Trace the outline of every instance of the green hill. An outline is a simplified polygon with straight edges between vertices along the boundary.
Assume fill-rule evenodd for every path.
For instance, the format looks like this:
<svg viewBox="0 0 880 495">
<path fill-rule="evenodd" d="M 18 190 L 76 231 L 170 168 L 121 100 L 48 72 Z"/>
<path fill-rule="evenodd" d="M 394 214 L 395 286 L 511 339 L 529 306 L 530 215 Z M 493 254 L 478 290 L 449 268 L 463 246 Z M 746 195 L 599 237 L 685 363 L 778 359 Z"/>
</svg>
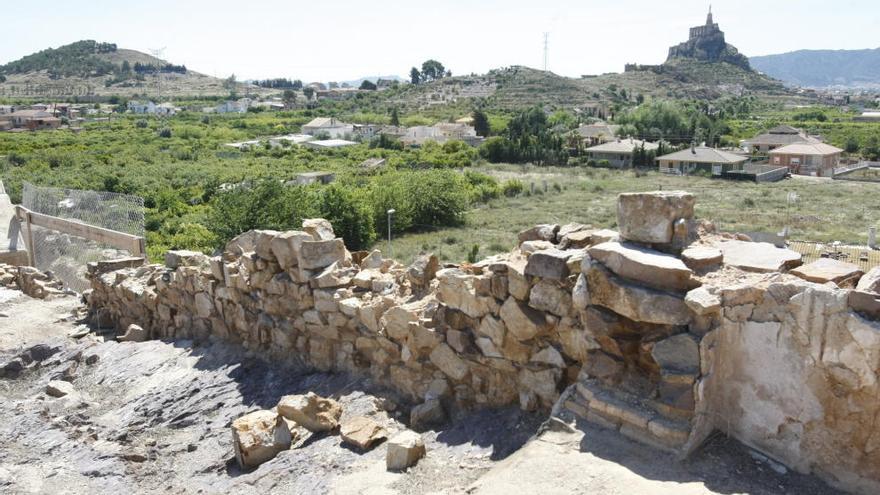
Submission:
<svg viewBox="0 0 880 495">
<path fill-rule="evenodd" d="M 185 65 L 176 65 L 152 56 L 134 50 L 119 48 L 116 44 L 87 40 L 83 40 L 59 47 L 46 49 L 0 66 L 0 97 L 17 98 L 53 98 L 103 96 L 130 96 L 156 92 L 160 84 L 163 96 L 177 97 L 188 96 L 208 96 L 229 94 L 221 80 L 189 70 Z"/>
</svg>

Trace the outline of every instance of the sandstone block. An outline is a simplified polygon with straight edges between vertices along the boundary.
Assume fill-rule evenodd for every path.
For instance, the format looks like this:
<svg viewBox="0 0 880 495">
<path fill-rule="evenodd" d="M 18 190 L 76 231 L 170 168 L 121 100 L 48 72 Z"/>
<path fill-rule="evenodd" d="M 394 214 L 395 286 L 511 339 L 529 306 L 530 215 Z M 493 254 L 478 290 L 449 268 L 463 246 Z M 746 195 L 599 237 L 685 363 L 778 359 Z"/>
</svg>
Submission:
<svg viewBox="0 0 880 495">
<path fill-rule="evenodd" d="M 297 262 L 299 267 L 308 270 L 312 270 L 326 267 L 345 258 L 345 247 L 342 239 L 333 239 L 329 240 L 301 241 Z"/>
<path fill-rule="evenodd" d="M 324 219 L 319 218 L 315 219 L 307 219 L 303 220 L 302 227 L 303 231 L 312 236 L 314 240 L 319 241 L 333 240 L 336 237 L 330 222 Z"/>
<path fill-rule="evenodd" d="M 633 245 L 614 242 L 608 242 L 589 248 L 589 254 L 591 258 L 600 262 L 614 273 L 621 277 L 638 282 L 643 285 L 663 290 L 684 291 L 694 287 L 699 284 L 692 279 L 692 271 L 678 258 L 649 249 Z"/>
<path fill-rule="evenodd" d="M 387 443 L 386 462 L 386 469 L 390 471 L 399 471 L 404 470 L 414 465 L 427 454 L 424 442 L 419 434 L 406 430 L 398 433 L 389 439 Z"/>
<path fill-rule="evenodd" d="M 540 364 L 550 366 L 557 368 L 565 368 L 565 362 L 561 354 L 552 346 L 548 346 L 533 354 L 530 360 L 531 363 Z"/>
<path fill-rule="evenodd" d="M 265 260 L 275 260 L 275 257 L 272 251 L 272 241 L 280 232 L 273 230 L 255 230 L 255 237 L 254 252 L 261 258 Z"/>
<path fill-rule="evenodd" d="M 587 280 L 592 304 L 602 306 L 630 319 L 639 322 L 651 323 L 665 325 L 687 325 L 690 320 L 690 313 L 682 298 L 674 295 L 635 285 L 617 278 L 598 267 L 592 267 L 587 274 Z"/>
<path fill-rule="evenodd" d="M 440 400 L 435 398 L 427 400 L 423 403 L 412 408 L 410 412 L 410 425 L 414 428 L 420 430 L 430 426 L 442 424 L 446 421 L 446 414 Z"/>
<path fill-rule="evenodd" d="M 279 234 L 274 237 L 271 242 L 271 250 L 281 269 L 286 270 L 297 265 L 298 256 L 301 243 L 305 241 L 309 241 L 314 240 L 312 236 L 304 232 L 298 231 L 288 231 Z"/>
<path fill-rule="evenodd" d="M 618 205 L 617 212 L 620 234 L 623 239 L 639 242 L 655 244 L 669 244 L 673 240 L 674 224 L 679 219 L 692 219 L 694 215 L 695 197 L 688 193 L 680 191 L 658 191 L 641 193 L 626 193 L 618 195 Z"/>
<path fill-rule="evenodd" d="M 685 249 L 681 255 L 682 260 L 691 270 L 704 270 L 721 265 L 724 259 L 723 254 L 719 249 L 707 246 L 693 246 Z"/>
<path fill-rule="evenodd" d="M 554 248 L 535 252 L 529 256 L 525 269 L 525 274 L 538 277 L 559 280 L 564 280 L 569 274 L 568 261 L 572 254 L 570 251 L 562 251 Z"/>
<path fill-rule="evenodd" d="M 363 416 L 358 416 L 342 422 L 340 426 L 340 434 L 343 441 L 364 450 L 368 449 L 374 445 L 387 437 L 387 430 L 374 420 Z"/>
<path fill-rule="evenodd" d="M 451 268 L 437 271 L 438 287 L 437 297 L 440 301 L 452 308 L 460 311 L 472 318 L 480 318 L 497 308 L 497 304 L 493 297 L 478 295 L 475 286 L 475 276 L 456 268 Z"/>
<path fill-rule="evenodd" d="M 426 288 L 435 276 L 439 268 L 439 261 L 437 257 L 432 254 L 424 254 L 417 257 L 413 263 L 407 270 L 406 274 L 407 278 L 414 287 L 422 288 Z"/>
<path fill-rule="evenodd" d="M 338 425 L 342 410 L 341 406 L 334 400 L 321 397 L 312 392 L 302 395 L 290 395 L 282 397 L 277 406 L 277 411 L 282 417 L 293 421 L 312 432 L 327 431 L 335 429 Z"/>
<path fill-rule="evenodd" d="M 569 314 L 572 308 L 572 296 L 556 282 L 549 280 L 541 280 L 531 288 L 529 299 L 529 306 L 540 311 L 546 311 L 559 316 L 564 316 Z"/>
<path fill-rule="evenodd" d="M 454 380 L 462 380 L 468 373 L 468 366 L 455 352 L 448 344 L 440 344 L 432 350 L 429 356 L 430 361 L 448 376 Z"/>
<path fill-rule="evenodd" d="M 186 266 L 199 267 L 203 266 L 207 267 L 209 264 L 209 257 L 200 252 L 185 250 L 173 250 L 166 252 L 165 258 L 165 266 L 170 269 L 175 269 Z"/>
<path fill-rule="evenodd" d="M 699 372 L 700 366 L 700 361 L 699 346 L 695 339 L 688 334 L 679 334 L 657 342 L 653 347 L 650 354 L 662 370 L 667 370 L 685 373 L 695 373 Z"/>
<path fill-rule="evenodd" d="M 723 252 L 724 264 L 737 267 L 745 271 L 763 273 L 779 272 L 796 267 L 802 264 L 802 254 L 783 248 L 778 248 L 774 245 L 769 243 L 759 243 L 735 240 L 721 242 L 718 247 Z"/>
<path fill-rule="evenodd" d="M 880 294 L 880 267 L 876 267 L 872 269 L 860 279 L 856 288 L 859 291 L 871 293 Z"/>
<path fill-rule="evenodd" d="M 522 253 L 528 255 L 540 251 L 554 248 L 555 246 L 552 242 L 548 241 L 538 240 L 524 241 L 520 246 L 520 250 Z"/>
<path fill-rule="evenodd" d="M 560 226 L 555 224 L 542 224 L 523 231 L 518 234 L 518 239 L 520 244 L 530 241 L 540 241 L 555 242 L 557 233 L 560 229 Z"/>
<path fill-rule="evenodd" d="M 250 413 L 233 421 L 232 426 L 233 443 L 236 460 L 243 469 L 255 467 L 273 458 L 280 452 L 290 448 L 292 438 L 289 426 L 279 414 L 274 411 L 263 410 Z"/>
<path fill-rule="evenodd" d="M 718 313 L 721 309 L 721 298 L 711 293 L 705 288 L 701 287 L 688 292 L 685 297 L 685 304 L 696 314 L 700 316 L 704 316 Z"/>
<path fill-rule="evenodd" d="M 831 282 L 839 286 L 851 288 L 855 287 L 857 281 L 862 277 L 864 273 L 857 265 L 829 258 L 820 258 L 820 259 L 806 265 L 801 266 L 791 270 L 790 273 L 808 281 L 821 284 Z"/>
<path fill-rule="evenodd" d="M 520 341 L 525 341 L 534 338 L 548 329 L 548 325 L 544 314 L 518 301 L 511 296 L 502 306 L 500 312 L 500 316 L 506 327 L 509 335 Z"/>
</svg>

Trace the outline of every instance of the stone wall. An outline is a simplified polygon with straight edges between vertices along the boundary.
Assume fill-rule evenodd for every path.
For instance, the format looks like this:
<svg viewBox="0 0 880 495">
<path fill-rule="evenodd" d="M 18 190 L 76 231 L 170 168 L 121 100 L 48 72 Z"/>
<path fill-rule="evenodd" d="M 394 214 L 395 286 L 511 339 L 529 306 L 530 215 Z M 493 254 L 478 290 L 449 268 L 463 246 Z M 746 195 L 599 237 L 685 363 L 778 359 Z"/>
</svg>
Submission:
<svg viewBox="0 0 880 495">
<path fill-rule="evenodd" d="M 784 272 L 800 264 L 797 253 L 714 233 L 711 225 L 693 219 L 695 197 L 684 192 L 621 194 L 618 211 L 619 233 L 579 224 L 541 225 L 521 233 L 517 249 L 473 264 L 440 266 L 435 257 L 425 254 L 409 267 L 381 257 L 380 251 L 349 253 L 325 220 L 306 220 L 300 232 L 251 231 L 231 241 L 220 257 L 180 251 L 168 252 L 165 265 L 143 265 L 140 259 L 127 259 L 89 265 L 92 289 L 84 295 L 96 325 L 124 330 L 137 323 L 154 339 L 219 339 L 235 342 L 270 360 L 297 360 L 321 370 L 341 370 L 367 375 L 424 405 L 412 409 L 413 421 L 425 409 L 517 405 L 525 409 L 545 409 L 560 417 L 579 416 L 645 443 L 684 454 L 694 450 L 713 431 L 722 430 L 801 471 L 814 471 L 842 487 L 870 491 L 880 483 L 880 453 L 874 433 L 880 416 L 877 376 L 880 357 L 880 325 L 855 311 L 877 318 L 880 295 L 873 285 L 853 290 L 807 282 Z M 853 287 L 855 273 L 835 278 Z M 817 277 L 807 266 L 800 271 Z"/>
</svg>

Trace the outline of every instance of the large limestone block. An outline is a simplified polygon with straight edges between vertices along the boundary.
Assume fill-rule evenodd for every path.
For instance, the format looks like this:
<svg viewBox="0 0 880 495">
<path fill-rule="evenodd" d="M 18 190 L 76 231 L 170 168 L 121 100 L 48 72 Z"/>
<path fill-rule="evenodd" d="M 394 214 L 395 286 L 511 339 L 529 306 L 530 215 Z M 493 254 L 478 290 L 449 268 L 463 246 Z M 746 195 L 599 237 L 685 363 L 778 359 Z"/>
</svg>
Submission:
<svg viewBox="0 0 880 495">
<path fill-rule="evenodd" d="M 691 321 L 690 312 L 682 297 L 629 283 L 612 275 L 600 267 L 594 266 L 588 270 L 586 275 L 592 304 L 601 306 L 637 322 L 641 322 L 668 325 L 686 325 Z"/>
<path fill-rule="evenodd" d="M 880 266 L 879 266 L 872 269 L 860 279 L 856 289 L 859 291 L 871 293 L 880 294 Z"/>
<path fill-rule="evenodd" d="M 705 316 L 718 313 L 721 309 L 721 298 L 703 287 L 689 291 L 685 297 L 685 304 L 696 314 L 700 316 Z"/>
<path fill-rule="evenodd" d="M 856 282 L 864 273 L 857 265 L 841 261 L 828 258 L 820 258 L 820 259 L 805 265 L 793 269 L 790 273 L 811 282 L 820 283 L 832 282 L 840 286 L 847 286 L 851 288 L 855 286 Z"/>
<path fill-rule="evenodd" d="M 518 301 L 514 297 L 509 297 L 502 306 L 500 312 L 500 316 L 506 327 L 509 335 L 520 341 L 526 341 L 534 338 L 547 330 L 548 325 L 544 314 Z"/>
<path fill-rule="evenodd" d="M 407 270 L 406 274 L 407 278 L 414 287 L 421 288 L 426 288 L 434 278 L 439 268 L 439 260 L 434 254 L 424 254 L 417 257 L 413 263 Z"/>
<path fill-rule="evenodd" d="M 685 291 L 700 284 L 692 279 L 692 271 L 678 258 L 649 249 L 634 245 L 615 242 L 608 242 L 591 247 L 588 252 L 591 258 L 600 262 L 614 273 L 621 277 L 638 282 L 644 285 L 664 290 Z"/>
<path fill-rule="evenodd" d="M 691 246 L 682 251 L 681 258 L 684 263 L 693 270 L 704 270 L 721 265 L 723 261 L 723 253 L 718 248 L 707 246 Z"/>
<path fill-rule="evenodd" d="M 232 426 L 233 443 L 235 456 L 240 466 L 244 469 L 255 467 L 273 458 L 280 452 L 290 448 L 292 437 L 288 425 L 276 411 L 262 410 L 250 413 L 233 421 Z"/>
<path fill-rule="evenodd" d="M 314 238 L 309 234 L 299 231 L 288 231 L 279 234 L 272 238 L 271 243 L 271 250 L 279 265 L 284 270 L 296 266 L 301 243 L 305 241 L 310 241 Z"/>
<path fill-rule="evenodd" d="M 527 260 L 524 256 L 514 255 L 507 263 L 508 285 L 508 290 L 511 295 L 522 301 L 527 300 L 529 296 L 530 284 L 528 279 L 525 274 L 525 269 L 527 265 Z"/>
<path fill-rule="evenodd" d="M 432 350 L 429 356 L 431 362 L 452 379 L 457 380 L 461 380 L 468 374 L 468 367 L 464 360 L 462 360 L 448 344 L 440 344 Z"/>
<path fill-rule="evenodd" d="M 531 290 L 529 300 L 529 305 L 537 310 L 549 312 L 559 316 L 564 316 L 570 314 L 572 307 L 572 295 L 562 288 L 559 283 L 549 280 L 540 280 Z"/>
<path fill-rule="evenodd" d="M 238 235 L 226 244 L 224 250 L 225 256 L 224 257 L 228 262 L 231 258 L 235 258 L 240 256 L 247 252 L 251 252 L 255 251 L 256 245 L 256 239 L 257 235 L 256 231 L 252 230 Z"/>
<path fill-rule="evenodd" d="M 724 264 L 740 268 L 745 271 L 761 273 L 777 272 L 796 267 L 802 264 L 802 254 L 785 248 L 778 248 L 772 244 L 732 240 L 719 243 L 718 248 L 723 252 Z"/>
<path fill-rule="evenodd" d="M 316 241 L 327 240 L 332 240 L 336 237 L 332 226 L 330 222 L 321 218 L 315 219 L 305 219 L 302 223 L 302 229 L 313 237 Z"/>
<path fill-rule="evenodd" d="M 195 251 L 180 250 L 167 251 L 165 257 L 165 266 L 170 269 L 175 269 L 179 267 L 205 267 L 209 266 L 209 257 L 203 253 Z"/>
<path fill-rule="evenodd" d="M 622 238 L 630 241 L 659 244 L 668 244 L 673 240 L 674 224 L 679 219 L 692 219 L 694 215 L 695 197 L 690 193 L 679 191 L 656 191 L 640 193 L 626 193 L 618 195 L 618 207 L 617 211 L 619 231 Z"/>
<path fill-rule="evenodd" d="M 437 271 L 438 287 L 438 299 L 450 307 L 458 310 L 473 318 L 480 318 L 498 307 L 493 297 L 477 295 L 475 284 L 475 276 L 456 268 L 451 268 Z"/>
<path fill-rule="evenodd" d="M 556 241 L 557 232 L 560 230 L 560 226 L 556 224 L 542 224 L 523 231 L 518 234 L 518 239 L 520 244 L 530 241 L 546 241 L 551 243 Z"/>
<path fill-rule="evenodd" d="M 358 416 L 342 422 L 340 426 L 340 434 L 344 442 L 365 450 L 384 439 L 387 438 L 387 430 L 374 420 L 363 416 Z"/>
<path fill-rule="evenodd" d="M 568 260 L 574 253 L 574 251 L 564 251 L 553 248 L 534 252 L 529 257 L 525 269 L 525 274 L 538 277 L 559 280 L 564 280 L 569 274 Z"/>
<path fill-rule="evenodd" d="M 657 342 L 653 347 L 651 351 L 652 357 L 662 370 L 684 373 L 698 373 L 700 366 L 700 361 L 699 346 L 695 339 L 689 334 L 679 334 Z"/>
<path fill-rule="evenodd" d="M 303 269 L 312 270 L 326 267 L 345 258 L 345 247 L 342 239 L 330 239 L 332 240 L 306 241 L 301 242 L 298 257 L 298 266 Z"/>
<path fill-rule="evenodd" d="M 265 260 L 275 261 L 275 258 L 271 250 L 272 241 L 280 232 L 273 230 L 257 230 L 256 232 L 255 245 L 254 250 L 259 257 Z"/>
<path fill-rule="evenodd" d="M 427 454 L 424 442 L 422 438 L 419 434 L 409 430 L 405 430 L 398 433 L 389 439 L 387 443 L 386 460 L 386 469 L 390 471 L 399 471 L 404 470 L 414 465 Z"/>
<path fill-rule="evenodd" d="M 312 432 L 328 431 L 335 429 L 338 425 L 342 410 L 341 406 L 334 400 L 321 397 L 312 392 L 302 395 L 290 395 L 282 397 L 277 406 L 277 412 L 285 418 L 293 421 Z"/>
</svg>

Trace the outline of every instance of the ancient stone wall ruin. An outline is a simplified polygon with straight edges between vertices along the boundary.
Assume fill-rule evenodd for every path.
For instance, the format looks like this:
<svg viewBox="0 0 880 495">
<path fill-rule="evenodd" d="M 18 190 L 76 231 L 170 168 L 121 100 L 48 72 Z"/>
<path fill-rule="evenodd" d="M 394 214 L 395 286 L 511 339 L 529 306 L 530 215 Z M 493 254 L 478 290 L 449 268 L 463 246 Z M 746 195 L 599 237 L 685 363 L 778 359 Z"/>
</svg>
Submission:
<svg viewBox="0 0 880 495">
<path fill-rule="evenodd" d="M 348 252 L 325 220 L 307 220 L 299 232 L 251 231 L 231 241 L 220 257 L 177 251 L 168 252 L 165 265 L 144 265 L 137 258 L 91 264 L 89 271 L 92 289 L 84 295 L 96 325 L 124 330 L 137 323 L 154 339 L 220 339 L 237 343 L 271 360 L 297 360 L 321 370 L 347 371 L 367 375 L 422 404 L 413 409 L 413 416 L 440 408 L 518 405 L 525 409 L 545 409 L 562 418 L 578 416 L 645 443 L 685 454 L 697 448 L 713 431 L 725 432 L 802 472 L 816 472 L 835 485 L 868 493 L 880 489 L 880 293 L 880 272 L 864 275 L 845 265 L 800 271 L 830 282 L 814 283 L 784 272 L 800 264 L 798 253 L 713 232 L 712 225 L 694 220 L 694 197 L 687 193 L 663 192 L 620 195 L 618 214 L 619 233 L 578 224 L 537 226 L 520 234 L 520 245 L 510 253 L 471 264 L 442 266 L 429 254 L 406 267 L 375 252 Z"/>
</svg>

